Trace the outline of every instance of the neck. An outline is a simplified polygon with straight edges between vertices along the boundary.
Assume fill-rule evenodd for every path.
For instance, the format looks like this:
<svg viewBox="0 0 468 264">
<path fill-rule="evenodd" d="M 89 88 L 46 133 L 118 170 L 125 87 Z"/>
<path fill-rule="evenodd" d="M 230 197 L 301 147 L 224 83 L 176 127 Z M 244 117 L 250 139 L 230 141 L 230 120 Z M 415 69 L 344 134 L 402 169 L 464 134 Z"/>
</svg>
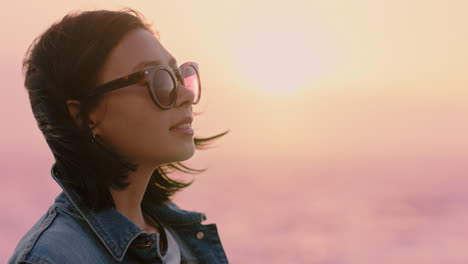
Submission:
<svg viewBox="0 0 468 264">
<path fill-rule="evenodd" d="M 137 171 L 130 172 L 129 177 L 130 185 L 126 189 L 122 190 L 118 190 L 110 189 L 110 192 L 113 198 L 117 210 L 128 218 L 143 230 L 149 233 L 154 232 L 154 228 L 151 227 L 148 222 L 143 215 L 141 207 L 141 203 L 147 186 L 150 178 L 154 170 L 154 166 L 152 169 L 144 169 L 143 167 L 139 167 Z"/>
</svg>

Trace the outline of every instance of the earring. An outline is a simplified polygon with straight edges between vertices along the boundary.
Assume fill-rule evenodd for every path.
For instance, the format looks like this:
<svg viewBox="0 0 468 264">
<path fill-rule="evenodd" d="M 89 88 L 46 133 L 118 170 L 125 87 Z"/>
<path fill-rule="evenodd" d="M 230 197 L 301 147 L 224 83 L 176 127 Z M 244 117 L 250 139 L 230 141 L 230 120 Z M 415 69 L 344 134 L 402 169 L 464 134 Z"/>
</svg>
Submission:
<svg viewBox="0 0 468 264">
<path fill-rule="evenodd" d="M 92 134 L 91 143 L 94 143 L 95 141 L 96 136 L 93 132 Z"/>
</svg>

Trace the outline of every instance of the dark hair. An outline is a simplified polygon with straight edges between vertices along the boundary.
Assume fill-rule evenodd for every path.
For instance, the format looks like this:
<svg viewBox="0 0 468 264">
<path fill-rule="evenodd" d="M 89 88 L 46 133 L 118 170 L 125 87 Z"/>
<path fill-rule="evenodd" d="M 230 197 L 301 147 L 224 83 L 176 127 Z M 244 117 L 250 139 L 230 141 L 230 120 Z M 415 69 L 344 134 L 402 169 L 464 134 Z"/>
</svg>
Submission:
<svg viewBox="0 0 468 264">
<path fill-rule="evenodd" d="M 24 84 L 28 92 L 33 114 L 55 158 L 61 179 L 74 186 L 85 203 L 91 208 L 97 210 L 116 206 L 108 189 L 111 185 L 118 189 L 124 189 L 129 185 L 128 172 L 136 170 L 137 166 L 107 146 L 90 142 L 91 131 L 87 126 L 83 128 L 77 125 L 69 113 L 65 101 L 69 99 L 79 99 L 81 104 L 79 116 L 88 125 L 88 113 L 99 103 L 99 97 L 82 100 L 84 94 L 96 86 L 98 74 L 111 50 L 115 47 L 126 33 L 134 29 L 141 28 L 147 30 L 159 38 L 145 19 L 138 11 L 130 8 L 124 8 L 117 11 L 101 10 L 70 12 L 35 39 L 28 48 L 23 63 Z M 191 174 L 203 172 L 207 169 L 198 170 L 190 168 L 179 162 L 160 165 L 153 173 L 145 192 L 145 199 L 151 199 L 152 202 L 161 204 L 168 201 L 178 191 L 192 184 L 193 180 L 187 183 L 180 182 L 169 178 L 168 174 L 172 169 Z M 206 138 L 193 137 L 196 149 L 205 149 L 208 142 L 227 134 L 228 130 L 220 134 Z"/>
</svg>

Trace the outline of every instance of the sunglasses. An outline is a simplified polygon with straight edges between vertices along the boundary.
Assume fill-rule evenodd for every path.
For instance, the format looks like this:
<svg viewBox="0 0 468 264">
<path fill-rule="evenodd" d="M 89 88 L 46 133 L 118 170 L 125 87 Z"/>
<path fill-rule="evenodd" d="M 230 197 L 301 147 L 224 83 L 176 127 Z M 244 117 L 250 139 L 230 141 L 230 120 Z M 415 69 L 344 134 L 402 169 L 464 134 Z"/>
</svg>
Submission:
<svg viewBox="0 0 468 264">
<path fill-rule="evenodd" d="M 193 105 L 199 103 L 201 92 L 201 88 L 198 64 L 194 62 L 186 62 L 176 69 L 172 68 L 167 65 L 161 65 L 149 67 L 141 71 L 135 72 L 130 74 L 110 81 L 95 88 L 91 93 L 87 94 L 88 97 L 101 95 L 107 92 L 128 86 L 139 82 L 144 79 L 152 99 L 156 105 L 165 110 L 170 109 L 176 102 L 178 91 L 178 84 L 179 82 L 195 94 Z"/>
</svg>

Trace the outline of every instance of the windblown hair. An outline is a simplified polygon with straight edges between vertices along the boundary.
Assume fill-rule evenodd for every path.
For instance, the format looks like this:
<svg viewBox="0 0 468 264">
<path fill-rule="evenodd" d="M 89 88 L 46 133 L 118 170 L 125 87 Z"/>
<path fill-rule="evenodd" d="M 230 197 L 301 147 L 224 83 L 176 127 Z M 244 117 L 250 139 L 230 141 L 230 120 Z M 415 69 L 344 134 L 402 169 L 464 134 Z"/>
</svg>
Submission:
<svg viewBox="0 0 468 264">
<path fill-rule="evenodd" d="M 77 12 L 73 11 L 64 16 L 60 21 L 53 24 L 30 44 L 23 61 L 24 84 L 27 89 L 33 114 L 54 156 L 63 181 L 74 186 L 85 203 L 94 210 L 116 207 L 108 188 L 125 189 L 129 184 L 128 177 L 129 171 L 135 171 L 137 166 L 111 148 L 96 141 L 91 144 L 91 131 L 87 126 L 81 127 L 77 125 L 69 113 L 65 102 L 69 99 L 79 100 L 81 105 L 79 117 L 87 125 L 90 111 L 99 103 L 100 97 L 88 98 L 83 96 L 97 85 L 98 75 L 110 52 L 129 31 L 139 28 L 146 29 L 159 39 L 159 35 L 154 31 L 140 12 L 130 8 L 124 8 L 118 11 L 98 10 Z M 205 171 L 187 167 L 180 162 L 162 164 L 153 172 L 144 195 L 152 202 L 160 204 L 167 202 L 178 191 L 192 184 L 193 180 L 187 183 L 176 181 L 168 177 L 169 172 L 173 170 L 193 174 Z M 193 137 L 196 149 L 206 149 L 207 143 L 228 133 L 228 131 L 206 138 Z"/>
</svg>

